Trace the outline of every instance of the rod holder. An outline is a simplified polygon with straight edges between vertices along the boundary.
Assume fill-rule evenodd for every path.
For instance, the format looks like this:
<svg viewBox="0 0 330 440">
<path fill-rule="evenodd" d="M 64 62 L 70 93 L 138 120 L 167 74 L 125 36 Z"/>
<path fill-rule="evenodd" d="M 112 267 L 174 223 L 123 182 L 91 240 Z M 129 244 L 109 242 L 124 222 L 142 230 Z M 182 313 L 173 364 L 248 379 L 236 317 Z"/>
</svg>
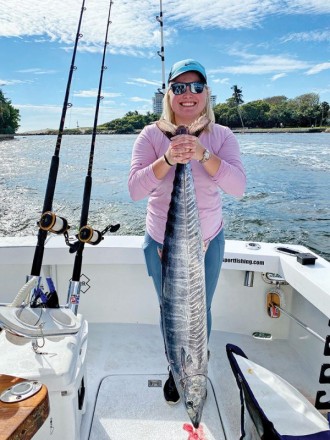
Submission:
<svg viewBox="0 0 330 440">
<path fill-rule="evenodd" d="M 254 272 L 252 271 L 247 271 L 245 272 L 244 281 L 244 286 L 247 287 L 253 287 L 254 279 Z"/>
</svg>

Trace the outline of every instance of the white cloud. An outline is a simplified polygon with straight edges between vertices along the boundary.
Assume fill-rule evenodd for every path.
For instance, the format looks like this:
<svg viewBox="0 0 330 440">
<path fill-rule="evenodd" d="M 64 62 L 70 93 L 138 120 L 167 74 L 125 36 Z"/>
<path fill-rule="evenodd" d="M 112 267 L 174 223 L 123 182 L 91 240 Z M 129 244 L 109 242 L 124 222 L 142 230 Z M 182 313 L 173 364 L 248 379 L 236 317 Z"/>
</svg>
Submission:
<svg viewBox="0 0 330 440">
<path fill-rule="evenodd" d="M 285 8 L 284 12 L 288 14 L 293 14 L 297 15 L 304 14 L 321 14 L 330 13 L 330 3 L 322 0 L 291 0 L 285 1 L 278 2 L 275 3 L 281 3 L 283 8 Z"/>
<path fill-rule="evenodd" d="M 326 58 L 319 58 L 317 53 L 305 62 L 307 50 L 300 56 L 290 54 L 288 48 L 286 53 L 272 55 L 272 50 L 278 50 L 278 39 L 275 49 L 273 27 L 266 28 L 266 19 L 271 16 L 280 22 L 284 15 L 320 14 L 323 23 L 325 14 L 330 13 L 330 2 L 323 0 L 233 0 L 189 0 L 189 6 L 185 1 L 167 0 L 163 2 L 165 54 L 166 65 L 175 55 L 182 53 L 182 46 L 195 48 L 195 36 L 210 46 L 205 46 L 205 53 L 197 47 L 194 53 L 206 60 L 212 52 L 212 66 L 220 68 L 207 71 L 213 90 L 232 83 L 232 75 L 250 75 L 249 81 L 260 81 L 260 75 L 266 74 L 265 83 L 278 80 L 291 73 L 305 73 L 303 79 L 307 82 L 315 74 L 329 68 Z M 154 0 L 121 0 L 115 1 L 111 11 L 108 52 L 113 54 L 143 58 L 145 60 L 133 60 L 121 59 L 116 66 L 107 65 L 116 74 L 121 69 L 116 79 L 121 95 L 109 93 L 110 88 L 101 94 L 105 97 L 103 105 L 119 96 L 124 98 L 117 99 L 116 110 L 131 109 L 132 104 L 127 100 L 131 93 L 145 96 L 144 91 L 149 92 L 150 100 L 134 96 L 132 100 L 138 106 L 151 108 L 152 93 L 161 86 L 161 74 L 152 70 L 158 64 L 155 60 L 160 43 L 160 27 L 155 18 L 159 13 L 159 2 Z M 37 48 L 51 41 L 58 43 L 55 48 L 72 52 L 82 0 L 44 0 L 40 1 L 22 0 L 0 0 L 0 38 L 16 36 L 12 43 L 23 42 Z M 86 0 L 86 10 L 83 16 L 81 31 L 83 36 L 78 42 L 77 67 L 83 57 L 79 58 L 81 52 L 100 53 L 103 49 L 104 38 L 109 0 Z M 16 102 L 22 102 L 28 94 L 37 96 L 41 87 L 33 89 L 18 86 L 27 82 L 26 77 L 37 82 L 37 75 L 53 74 L 63 72 L 61 64 L 35 63 L 35 57 L 30 57 L 29 64 L 23 57 L 18 60 L 23 68 L 31 66 L 19 75 L 9 69 L 0 85 L 16 86 L 11 89 Z M 97 94 L 96 89 L 84 90 L 96 84 L 88 81 L 82 82 L 81 69 L 72 86 L 75 90 L 74 96 L 83 100 L 77 101 L 82 106 L 69 111 L 77 111 L 80 126 L 84 111 L 91 118 Z M 324 29 L 287 34 L 281 42 L 315 41 L 315 47 L 318 42 L 329 41 L 330 29 L 328 23 Z M 62 107 L 41 106 L 32 108 L 22 107 L 22 124 L 26 125 L 34 116 L 43 117 L 54 115 L 56 129 Z M 51 102 L 58 102 L 58 95 L 65 87 L 55 81 L 51 90 L 56 96 L 47 93 L 43 98 Z M 224 54 L 229 44 L 233 47 L 235 38 L 251 46 Z M 243 37 L 243 32 L 218 32 L 217 29 L 252 29 L 247 38 Z M 193 29 L 192 38 L 181 41 L 181 31 Z M 200 30 L 208 28 L 215 29 L 209 41 Z M 280 25 L 276 30 L 283 35 L 288 30 Z M 262 31 L 262 40 L 258 40 L 258 30 Z M 91 105 L 90 109 L 83 106 L 85 102 Z M 219 50 L 226 56 L 219 57 Z M 48 66 L 60 71 L 48 70 Z M 121 117 L 116 113 L 111 117 Z"/>
<path fill-rule="evenodd" d="M 213 81 L 211 82 L 218 84 L 228 84 L 230 83 L 230 79 L 228 78 L 216 78 L 211 80 Z"/>
<path fill-rule="evenodd" d="M 45 112 L 45 110 L 49 111 L 50 112 L 57 112 L 62 109 L 62 106 L 45 104 L 44 105 L 30 104 L 15 104 L 15 108 L 16 107 L 23 110 L 24 109 L 30 110 L 33 111 L 38 111 Z"/>
<path fill-rule="evenodd" d="M 284 73 L 282 73 L 274 75 L 271 79 L 273 81 L 275 81 L 288 75 Z"/>
<path fill-rule="evenodd" d="M 70 0 L 70 8 L 66 0 L 44 0 L 40 2 L 32 2 L 28 0 L 13 0 L 9 1 L 0 0 L 0 10 L 5 12 L 0 15 L 0 36 L 9 37 L 13 36 L 20 37 L 35 37 L 35 41 L 58 41 L 72 48 L 76 35 L 77 26 L 81 8 L 81 0 Z M 155 17 L 159 11 L 159 5 L 152 0 L 142 0 L 133 7 L 130 0 L 115 2 L 112 7 L 110 19 L 112 23 L 110 25 L 108 39 L 110 51 L 138 56 L 145 55 L 145 50 L 159 45 L 160 37 L 160 27 Z M 89 0 L 83 15 L 81 27 L 82 37 L 79 42 L 79 51 L 99 51 L 103 49 L 106 27 L 106 21 L 109 4 L 108 0 Z M 169 27 L 164 31 L 169 42 L 175 35 L 175 30 Z M 20 15 L 18 11 L 25 11 Z"/>
<path fill-rule="evenodd" d="M 126 84 L 144 86 L 149 85 L 156 86 L 156 87 L 160 86 L 160 81 L 155 81 L 149 80 L 142 78 L 130 78 L 130 81 L 127 81 Z"/>
<path fill-rule="evenodd" d="M 243 74 L 261 75 L 264 74 L 275 74 L 279 71 L 282 75 L 286 73 L 311 68 L 309 63 L 284 55 L 257 55 L 240 51 L 232 51 L 232 55 L 235 55 L 237 59 L 237 65 L 225 66 L 218 69 L 210 70 L 210 73 L 220 73 Z"/>
<path fill-rule="evenodd" d="M 85 90 L 75 91 L 73 92 L 73 96 L 81 98 L 96 98 L 98 94 L 98 89 L 91 89 L 89 90 Z M 115 93 L 102 91 L 101 94 L 104 98 L 112 98 L 121 96 L 121 93 Z"/>
<path fill-rule="evenodd" d="M 238 0 L 217 0 L 190 0 L 188 8 L 186 1 L 168 0 L 163 4 L 164 14 L 164 37 L 168 47 L 176 39 L 178 32 L 177 24 L 180 23 L 180 29 L 193 27 L 197 29 L 212 28 L 235 29 L 260 27 L 267 16 L 274 15 L 326 14 L 330 12 L 330 3 L 323 0 L 249 0 L 242 2 Z M 0 0 L 0 10 L 3 11 L 0 17 L 0 37 L 33 37 L 35 42 L 52 41 L 58 41 L 64 44 L 63 48 L 72 47 L 76 34 L 77 24 L 81 9 L 81 0 L 70 0 L 70 8 L 66 0 L 45 0 L 41 1 L 21 0 Z M 109 50 L 113 53 L 150 57 L 150 49 L 159 46 L 160 36 L 160 27 L 155 18 L 159 13 L 159 3 L 152 0 L 141 0 L 137 3 L 130 0 L 123 0 L 114 3 L 111 10 L 111 24 L 109 30 Z M 104 41 L 108 4 L 108 0 L 89 0 L 83 15 L 81 30 L 83 36 L 79 43 L 79 51 L 100 51 Z"/>
<path fill-rule="evenodd" d="M 330 69 L 330 62 L 328 62 L 324 63 L 318 64 L 314 66 L 306 72 L 306 75 L 313 75 L 318 73 L 324 70 L 326 70 Z"/>
<path fill-rule="evenodd" d="M 28 80 L 4 80 L 0 79 L 0 87 L 5 86 L 9 86 L 13 85 L 18 84 L 30 83 L 32 81 Z"/>
<path fill-rule="evenodd" d="M 302 42 L 315 42 L 330 41 L 330 30 L 328 29 L 324 29 L 320 30 L 316 30 L 307 32 L 292 33 L 285 36 L 281 38 L 282 43 L 283 42 L 289 42 L 293 41 Z"/>
<path fill-rule="evenodd" d="M 247 0 L 243 2 L 239 0 L 219 0 L 215 2 L 214 0 L 190 0 L 188 8 L 186 2 L 179 2 L 176 0 L 168 0 L 166 3 L 166 12 L 165 16 L 174 21 L 180 20 L 180 26 L 203 28 L 211 28 L 209 27 L 229 29 L 250 28 L 261 26 L 264 19 L 270 15 L 283 15 L 324 14 L 330 12 L 330 3 L 322 0 Z"/>
<path fill-rule="evenodd" d="M 39 75 L 49 74 L 53 74 L 58 73 L 54 70 L 48 69 L 48 70 L 37 68 L 30 68 L 28 69 L 19 70 L 16 72 L 21 73 L 29 73 Z"/>
<path fill-rule="evenodd" d="M 44 128 L 58 129 L 59 125 L 62 108 L 63 107 L 54 105 L 15 104 L 15 108 L 19 108 L 24 125 L 19 131 L 19 132 L 39 129 Z M 71 107 L 68 112 L 65 126 L 68 128 L 75 128 L 78 120 L 80 127 L 92 127 L 95 114 L 95 106 L 91 105 L 89 106 Z M 124 111 L 117 108 L 112 108 L 103 104 L 99 115 L 99 124 L 123 116 Z"/>
<path fill-rule="evenodd" d="M 138 97 L 131 97 L 129 100 L 129 101 L 134 102 L 146 102 L 150 104 L 151 103 L 151 99 L 149 99 Z"/>
</svg>

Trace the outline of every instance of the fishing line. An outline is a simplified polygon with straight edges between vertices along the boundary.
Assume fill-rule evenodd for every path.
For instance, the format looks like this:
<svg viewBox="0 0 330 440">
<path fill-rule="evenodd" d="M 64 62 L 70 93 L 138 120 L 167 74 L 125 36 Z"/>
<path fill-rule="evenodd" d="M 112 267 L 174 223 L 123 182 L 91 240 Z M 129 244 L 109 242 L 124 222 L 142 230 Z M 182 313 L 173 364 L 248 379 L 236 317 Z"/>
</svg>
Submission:
<svg viewBox="0 0 330 440">
<path fill-rule="evenodd" d="M 104 235 L 108 231 L 113 232 L 117 231 L 120 226 L 119 224 L 107 226 L 104 230 L 100 232 L 93 229 L 88 223 L 88 217 L 91 197 L 92 181 L 92 173 L 94 157 L 95 143 L 97 132 L 97 127 L 100 103 L 103 98 L 102 93 L 103 72 L 108 68 L 105 65 L 105 59 L 108 42 L 108 38 L 109 28 L 111 23 L 110 19 L 112 2 L 114 1 L 110 0 L 103 51 L 98 90 L 94 119 L 91 144 L 87 174 L 85 180 L 80 222 L 80 229 L 77 235 L 78 240 L 74 243 L 71 243 L 67 240 L 71 253 L 76 253 L 74 263 L 72 277 L 70 281 L 68 296 L 68 306 L 77 314 L 80 295 L 80 282 L 83 254 L 85 243 L 96 245 L 100 243 Z"/>
<path fill-rule="evenodd" d="M 53 232 L 57 234 L 63 233 L 69 229 L 67 221 L 63 217 L 58 217 L 52 212 L 55 189 L 59 166 L 59 156 L 64 128 L 67 109 L 71 108 L 72 104 L 69 101 L 70 90 L 73 73 L 76 69 L 75 62 L 78 42 L 83 35 L 80 32 L 83 14 L 86 9 L 85 6 L 85 0 L 83 0 L 77 29 L 74 47 L 64 100 L 62 108 L 62 112 L 58 132 L 55 149 L 51 162 L 47 184 L 44 201 L 41 219 L 38 223 L 39 228 L 37 242 L 34 255 L 31 272 L 31 276 L 40 276 L 44 251 L 44 247 L 48 232 Z"/>
</svg>

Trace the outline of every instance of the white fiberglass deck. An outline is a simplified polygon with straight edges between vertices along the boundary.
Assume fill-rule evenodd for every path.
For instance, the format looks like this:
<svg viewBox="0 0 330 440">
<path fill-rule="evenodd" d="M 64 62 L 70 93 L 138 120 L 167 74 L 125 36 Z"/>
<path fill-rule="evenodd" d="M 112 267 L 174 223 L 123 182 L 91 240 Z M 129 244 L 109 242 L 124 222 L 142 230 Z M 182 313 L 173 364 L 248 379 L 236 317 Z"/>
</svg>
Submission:
<svg viewBox="0 0 330 440">
<path fill-rule="evenodd" d="M 183 430 L 183 423 L 190 423 L 182 402 L 172 407 L 167 405 L 163 399 L 162 388 L 147 388 L 148 380 L 156 379 L 165 381 L 167 368 L 159 326 L 154 325 L 132 324 L 90 324 L 87 357 L 87 384 L 88 400 L 87 411 L 83 419 L 83 426 L 81 440 L 121 440 L 125 439 L 176 440 L 187 440 L 189 433 Z M 214 331 L 209 344 L 211 355 L 209 366 L 209 376 L 208 395 L 203 414 L 202 423 L 207 440 L 233 440 L 239 438 L 240 428 L 240 406 L 237 386 L 229 365 L 225 349 L 226 342 L 236 344 L 244 351 L 250 359 L 286 378 L 312 402 L 315 397 L 315 390 L 319 387 L 318 378 L 312 376 L 307 364 L 297 357 L 297 353 L 283 340 L 264 341 L 238 334 Z M 315 344 L 323 344 L 315 339 Z"/>
<path fill-rule="evenodd" d="M 185 423 L 190 423 L 183 404 L 179 403 L 175 408 L 167 404 L 163 397 L 162 386 L 157 387 L 148 385 L 150 382 L 163 385 L 168 376 L 164 374 L 129 375 L 114 375 L 105 377 L 102 381 L 98 393 L 96 406 L 94 414 L 90 440 L 101 440 L 114 439 L 118 440 L 137 439 L 166 439 L 187 440 L 188 433 L 183 427 Z M 204 407 L 204 414 L 202 428 L 206 438 L 210 440 L 225 439 L 214 395 L 210 383 L 208 389 L 208 397 Z"/>
</svg>

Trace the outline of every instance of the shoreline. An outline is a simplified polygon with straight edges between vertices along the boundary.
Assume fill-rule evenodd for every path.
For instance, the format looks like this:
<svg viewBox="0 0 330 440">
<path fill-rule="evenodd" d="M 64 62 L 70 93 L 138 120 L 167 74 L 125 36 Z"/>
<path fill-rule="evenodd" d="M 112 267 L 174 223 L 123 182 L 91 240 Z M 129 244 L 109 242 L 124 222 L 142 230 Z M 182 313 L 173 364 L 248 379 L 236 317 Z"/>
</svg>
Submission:
<svg viewBox="0 0 330 440">
<path fill-rule="evenodd" d="M 298 128 L 264 128 L 266 129 L 250 128 L 232 129 L 233 132 L 236 133 L 246 134 L 251 133 L 267 133 L 265 134 L 272 133 L 318 133 L 325 132 L 330 133 L 330 129 L 328 128 L 319 128 L 315 127 L 307 128 L 302 128 L 296 127 Z"/>
<path fill-rule="evenodd" d="M 252 134 L 259 133 L 257 134 L 282 133 L 322 133 L 320 132 L 330 133 L 330 128 L 323 127 L 321 128 L 316 127 L 304 128 L 291 128 L 232 128 L 233 133 L 240 134 Z M 35 131 L 29 132 L 16 133 L 13 135 L 0 135 L 0 140 L 5 139 L 12 139 L 17 136 L 38 136 L 57 135 L 57 130 L 46 129 L 46 130 Z M 96 135 L 131 134 L 139 134 L 141 130 L 136 130 L 136 133 L 115 133 L 112 131 L 98 131 Z M 64 132 L 63 135 L 91 135 L 91 133 L 86 133 L 83 129 L 79 132 L 76 131 L 72 132 Z"/>
<path fill-rule="evenodd" d="M 13 138 L 16 136 L 18 135 L 16 134 L 0 134 L 0 141 L 5 140 L 15 139 Z"/>
</svg>

